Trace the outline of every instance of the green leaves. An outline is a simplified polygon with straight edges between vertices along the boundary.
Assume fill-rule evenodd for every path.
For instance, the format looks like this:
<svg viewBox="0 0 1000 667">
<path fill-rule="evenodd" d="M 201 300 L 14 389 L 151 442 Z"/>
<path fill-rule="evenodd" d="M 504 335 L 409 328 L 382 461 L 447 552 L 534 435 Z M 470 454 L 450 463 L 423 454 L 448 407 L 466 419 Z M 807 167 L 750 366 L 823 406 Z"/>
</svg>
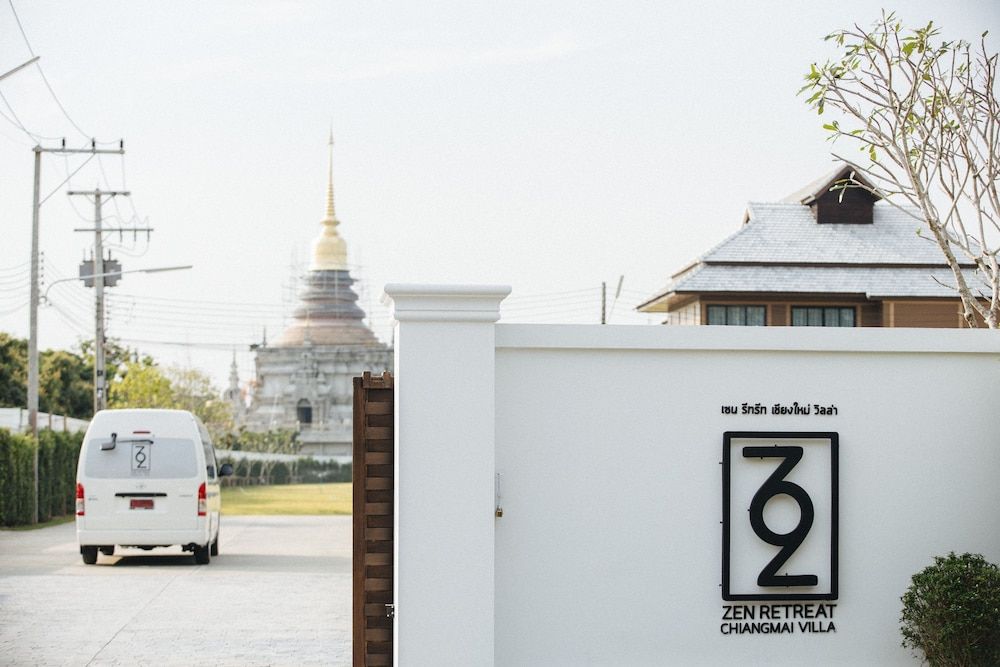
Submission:
<svg viewBox="0 0 1000 667">
<path fill-rule="evenodd" d="M 953 552 L 945 557 L 935 557 L 934 564 L 914 575 L 910 586 L 901 598 L 903 605 L 900 630 L 903 637 L 902 645 L 921 652 L 931 665 L 1000 665 L 1000 567 L 986 561 L 982 555 L 966 553 L 958 556 Z"/>
<path fill-rule="evenodd" d="M 164 370 L 148 361 L 128 362 L 119 376 L 110 386 L 109 405 L 113 408 L 167 408 L 188 410 L 199 416 L 214 435 L 224 433 L 232 427 L 232 414 L 227 404 L 216 399 L 219 394 L 208 376 L 199 370 L 171 367 Z"/>
<path fill-rule="evenodd" d="M 37 443 L 29 436 L 0 429 L 0 525 L 7 526 L 26 525 L 32 522 L 34 510 L 34 475 L 33 468 L 34 454 L 37 446 L 39 463 L 39 520 L 46 521 L 53 517 L 71 513 L 74 509 L 74 497 L 78 454 L 83 438 L 83 432 L 70 433 L 56 432 L 45 429 L 39 432 L 39 438 Z"/>
</svg>

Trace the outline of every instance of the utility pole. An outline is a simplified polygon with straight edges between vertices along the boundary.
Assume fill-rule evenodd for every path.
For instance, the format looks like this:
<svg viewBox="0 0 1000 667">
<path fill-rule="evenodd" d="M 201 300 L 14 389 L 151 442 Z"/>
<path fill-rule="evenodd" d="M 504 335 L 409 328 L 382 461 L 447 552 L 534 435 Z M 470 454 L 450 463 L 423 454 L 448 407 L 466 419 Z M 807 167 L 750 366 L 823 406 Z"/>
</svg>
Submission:
<svg viewBox="0 0 1000 667">
<path fill-rule="evenodd" d="M 90 148 L 67 148 L 64 139 L 60 147 L 48 148 L 37 145 L 32 149 L 34 153 L 34 187 L 32 225 L 29 322 L 28 381 L 27 395 L 29 428 L 33 436 L 37 437 L 37 424 L 39 375 L 38 340 L 37 324 L 39 300 L 39 228 L 41 165 L 41 157 L 43 153 L 69 154 L 124 154 L 123 141 L 117 149 L 100 149 L 96 147 L 96 142 L 92 140 Z"/>
<path fill-rule="evenodd" d="M 601 288 L 601 319 L 600 324 L 606 324 L 606 296 L 607 298 L 606 282 L 602 281 Z"/>
<path fill-rule="evenodd" d="M 104 191 L 96 189 L 92 191 L 68 191 L 69 196 L 93 196 L 95 204 L 95 225 L 93 229 L 77 229 L 73 231 L 93 231 L 95 235 L 93 257 L 93 276 L 95 292 L 95 333 L 94 396 L 94 413 L 107 408 L 107 385 L 105 355 L 105 311 L 104 296 L 105 278 L 103 248 L 102 197 L 131 196 L 129 191 Z M 130 231 L 153 231 L 149 228 L 137 229 L 130 228 Z"/>
<path fill-rule="evenodd" d="M 43 153 L 69 154 L 84 153 L 93 155 L 100 154 L 124 154 L 123 142 L 120 141 L 118 149 L 97 149 L 95 140 L 91 140 L 91 147 L 78 149 L 67 148 L 63 139 L 61 147 L 45 148 L 40 145 L 33 146 L 34 158 L 34 176 L 32 222 L 31 249 L 28 364 L 27 404 L 29 429 L 37 445 L 39 384 L 39 364 L 37 324 L 39 301 L 39 225 L 41 170 L 41 157 Z M 33 522 L 37 524 L 39 516 L 38 508 L 39 490 L 38 448 L 36 445 L 33 465 L 34 483 Z"/>
</svg>

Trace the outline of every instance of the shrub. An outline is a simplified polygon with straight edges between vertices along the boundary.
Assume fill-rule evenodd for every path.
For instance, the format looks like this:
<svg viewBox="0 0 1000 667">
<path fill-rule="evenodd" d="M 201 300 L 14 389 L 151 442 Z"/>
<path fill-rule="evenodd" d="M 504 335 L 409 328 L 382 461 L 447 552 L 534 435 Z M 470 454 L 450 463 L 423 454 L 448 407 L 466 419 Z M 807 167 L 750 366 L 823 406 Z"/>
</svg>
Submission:
<svg viewBox="0 0 1000 667">
<path fill-rule="evenodd" d="M 72 513 L 75 506 L 76 467 L 83 434 L 56 432 L 45 429 L 39 432 L 38 444 L 39 486 L 39 521 L 46 521 L 54 517 Z M 35 442 L 31 437 L 0 429 L 0 525 L 9 526 L 24 525 L 32 523 L 34 508 L 34 466 Z"/>
<path fill-rule="evenodd" d="M 936 666 L 971 666 L 1000 665 L 1000 567 L 986 561 L 982 555 L 968 553 L 957 556 L 953 552 L 945 557 L 935 557 L 935 563 L 914 575 L 910 586 L 902 597 L 903 607 L 901 619 L 902 646 L 921 652 L 930 664 Z"/>
<path fill-rule="evenodd" d="M 33 513 L 34 476 L 33 471 L 34 444 L 30 437 L 0 429 L 0 525 L 11 526 L 31 523 Z"/>
<path fill-rule="evenodd" d="M 269 483 L 275 485 L 288 484 L 290 481 L 290 471 L 286 463 L 279 461 L 272 466 L 270 470 Z"/>
</svg>

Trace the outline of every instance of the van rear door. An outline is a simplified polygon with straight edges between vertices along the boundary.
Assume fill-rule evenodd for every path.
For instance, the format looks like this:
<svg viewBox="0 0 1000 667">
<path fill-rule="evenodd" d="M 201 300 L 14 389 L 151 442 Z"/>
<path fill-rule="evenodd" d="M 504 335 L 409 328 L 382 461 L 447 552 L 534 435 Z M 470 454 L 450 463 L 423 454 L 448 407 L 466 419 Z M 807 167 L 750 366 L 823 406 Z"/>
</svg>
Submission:
<svg viewBox="0 0 1000 667">
<path fill-rule="evenodd" d="M 85 443 L 84 475 L 86 510 L 84 527 L 88 530 L 189 530 L 198 528 L 198 488 L 204 472 L 199 463 L 195 440 L 180 438 L 161 438 L 150 435 L 117 439 L 110 448 L 111 438 L 95 438 Z"/>
</svg>

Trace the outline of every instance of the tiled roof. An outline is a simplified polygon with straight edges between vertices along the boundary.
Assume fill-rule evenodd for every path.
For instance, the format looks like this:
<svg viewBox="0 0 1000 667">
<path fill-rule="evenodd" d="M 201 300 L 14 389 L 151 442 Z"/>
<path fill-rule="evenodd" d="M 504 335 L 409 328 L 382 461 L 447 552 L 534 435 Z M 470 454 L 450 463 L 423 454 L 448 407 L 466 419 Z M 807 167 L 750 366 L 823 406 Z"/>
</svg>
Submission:
<svg viewBox="0 0 1000 667">
<path fill-rule="evenodd" d="M 789 203 L 751 203 L 748 207 L 749 220 L 741 229 L 704 255 L 700 261 L 707 263 L 725 262 L 748 263 L 901 264 L 944 265 L 941 251 L 933 241 L 917 234 L 922 222 L 886 203 L 874 204 L 873 224 L 818 224 L 809 206 Z"/>
<path fill-rule="evenodd" d="M 935 281 L 951 284 L 953 280 L 940 248 L 927 234 L 919 235 L 923 223 L 916 208 L 899 209 L 884 201 L 874 203 L 871 224 L 817 223 L 813 207 L 800 202 L 815 200 L 838 179 L 850 174 L 850 167 L 842 166 L 780 203 L 748 203 L 745 225 L 679 273 L 673 275 L 670 283 L 638 308 L 659 309 L 669 305 L 675 294 L 741 292 L 863 294 L 870 298 L 891 297 L 956 297 L 956 292 Z M 970 268 L 967 272 L 971 286 L 984 284 Z"/>
<path fill-rule="evenodd" d="M 956 297 L 956 292 L 946 285 L 954 285 L 954 278 L 948 268 L 892 268 L 884 267 L 752 265 L 748 266 L 720 265 L 700 265 L 676 280 L 666 291 L 677 293 L 701 293 L 708 292 L 731 293 L 823 293 L 847 295 L 864 295 L 869 298 L 896 297 Z M 965 275 L 970 286 L 985 285 L 972 270 L 966 270 Z"/>
</svg>

